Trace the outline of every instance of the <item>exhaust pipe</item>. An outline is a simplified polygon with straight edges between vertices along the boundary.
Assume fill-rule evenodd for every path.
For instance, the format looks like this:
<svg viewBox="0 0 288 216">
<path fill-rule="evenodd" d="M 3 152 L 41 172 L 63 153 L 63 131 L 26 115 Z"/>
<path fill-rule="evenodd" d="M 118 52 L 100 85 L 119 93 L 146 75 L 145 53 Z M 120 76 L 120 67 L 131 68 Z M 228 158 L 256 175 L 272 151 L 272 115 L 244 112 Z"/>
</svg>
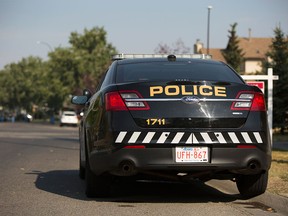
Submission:
<svg viewBox="0 0 288 216">
<path fill-rule="evenodd" d="M 119 165 L 119 175 L 122 176 L 131 176 L 136 174 L 137 172 L 134 162 L 133 162 L 129 160 L 126 160 L 122 161 Z"/>
<path fill-rule="evenodd" d="M 254 160 L 250 162 L 249 162 L 247 167 L 248 167 L 249 170 L 254 171 L 260 170 L 261 166 L 259 162 L 255 160 Z"/>
</svg>

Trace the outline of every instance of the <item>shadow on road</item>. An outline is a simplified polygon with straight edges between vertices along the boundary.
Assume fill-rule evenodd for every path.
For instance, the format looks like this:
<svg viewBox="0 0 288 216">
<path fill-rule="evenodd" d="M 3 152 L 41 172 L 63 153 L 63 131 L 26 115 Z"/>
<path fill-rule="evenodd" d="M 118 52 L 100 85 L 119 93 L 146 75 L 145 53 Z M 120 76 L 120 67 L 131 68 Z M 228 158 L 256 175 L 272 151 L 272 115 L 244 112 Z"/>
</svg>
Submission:
<svg viewBox="0 0 288 216">
<path fill-rule="evenodd" d="M 65 196 L 71 198 L 82 200 L 86 200 L 84 184 L 84 180 L 83 182 L 78 176 L 78 171 L 76 170 L 58 170 L 56 171 L 42 172 L 38 171 L 34 171 L 30 173 L 26 173 L 26 174 L 37 175 L 37 178 L 35 182 L 35 185 L 38 189 L 55 194 Z"/>
<path fill-rule="evenodd" d="M 234 195 L 226 194 L 201 182 L 197 181 L 188 184 L 184 183 L 147 181 L 115 181 L 111 186 L 112 196 L 111 198 L 91 199 L 86 198 L 85 193 L 85 182 L 79 178 L 77 170 L 56 170 L 58 171 L 42 172 L 36 172 L 28 173 L 38 175 L 35 185 L 38 189 L 55 194 L 79 200 L 115 202 L 134 203 L 196 203 L 219 202 L 231 202 L 239 199 L 239 195 Z"/>
</svg>

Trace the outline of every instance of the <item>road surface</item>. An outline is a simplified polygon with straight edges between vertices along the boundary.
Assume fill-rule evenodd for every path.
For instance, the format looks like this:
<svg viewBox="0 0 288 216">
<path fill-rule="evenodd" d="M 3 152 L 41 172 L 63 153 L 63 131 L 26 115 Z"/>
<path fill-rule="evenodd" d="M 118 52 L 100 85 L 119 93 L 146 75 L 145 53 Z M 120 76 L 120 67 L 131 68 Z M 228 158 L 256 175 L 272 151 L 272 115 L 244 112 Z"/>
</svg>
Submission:
<svg viewBox="0 0 288 216">
<path fill-rule="evenodd" d="M 144 215 L 166 216 L 175 215 L 206 215 L 232 215 L 236 216 L 249 215 L 285 215 L 272 207 L 253 200 L 241 200 L 235 190 L 226 182 L 209 182 L 205 184 L 197 181 L 191 184 L 155 182 L 115 182 L 112 186 L 114 197 L 103 199 L 89 199 L 84 196 L 84 182 L 78 178 L 79 149 L 78 140 L 78 129 L 71 127 L 61 127 L 54 125 L 48 125 L 29 123 L 0 123 L 0 216 L 23 215 L 35 216 L 48 215 L 67 215 L 71 216 L 78 215 L 110 216 L 117 215 L 133 216 Z M 227 187 L 224 191 L 219 189 L 219 184 Z"/>
</svg>

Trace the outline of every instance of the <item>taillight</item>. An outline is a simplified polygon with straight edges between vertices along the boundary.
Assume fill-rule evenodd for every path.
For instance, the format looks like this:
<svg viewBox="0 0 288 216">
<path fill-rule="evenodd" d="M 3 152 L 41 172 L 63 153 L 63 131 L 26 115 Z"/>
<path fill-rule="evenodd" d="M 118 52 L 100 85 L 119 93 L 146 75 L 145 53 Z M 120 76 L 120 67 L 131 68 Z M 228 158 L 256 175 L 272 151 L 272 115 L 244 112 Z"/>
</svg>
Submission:
<svg viewBox="0 0 288 216">
<path fill-rule="evenodd" d="M 124 100 L 126 105 L 129 110 L 149 110 L 150 108 L 147 102 L 139 100 L 138 102 L 137 99 L 141 99 L 142 97 L 140 93 L 136 91 L 120 91 L 121 98 L 122 97 Z"/>
<path fill-rule="evenodd" d="M 126 105 L 129 110 L 149 110 L 150 108 L 146 101 L 142 101 L 141 99 L 142 97 L 139 92 L 135 91 L 120 91 L 120 94 L 121 96 L 124 100 Z"/>
<path fill-rule="evenodd" d="M 233 102 L 231 108 L 231 110 L 241 110 L 260 111 L 266 111 L 266 106 L 264 96 L 262 93 L 256 92 L 241 92 L 237 95 L 236 99 L 239 99 L 239 101 Z"/>
<path fill-rule="evenodd" d="M 110 92 L 105 95 L 105 106 L 107 111 L 120 111 L 127 110 L 127 108 L 119 92 Z"/>
<path fill-rule="evenodd" d="M 262 93 L 256 93 L 254 96 L 252 105 L 250 110 L 253 111 L 266 111 L 266 106 L 264 97 Z"/>
<path fill-rule="evenodd" d="M 119 91 L 115 92 L 110 92 L 105 95 L 105 99 L 106 109 L 108 111 L 114 111 L 133 110 L 149 110 L 150 108 L 146 101 L 138 101 L 136 100 L 142 98 L 142 97 L 139 92 L 135 91 L 123 91 L 117 92 Z M 130 100 L 129 99 L 132 99 L 132 101 Z M 126 101 L 127 98 L 128 100 Z"/>
</svg>

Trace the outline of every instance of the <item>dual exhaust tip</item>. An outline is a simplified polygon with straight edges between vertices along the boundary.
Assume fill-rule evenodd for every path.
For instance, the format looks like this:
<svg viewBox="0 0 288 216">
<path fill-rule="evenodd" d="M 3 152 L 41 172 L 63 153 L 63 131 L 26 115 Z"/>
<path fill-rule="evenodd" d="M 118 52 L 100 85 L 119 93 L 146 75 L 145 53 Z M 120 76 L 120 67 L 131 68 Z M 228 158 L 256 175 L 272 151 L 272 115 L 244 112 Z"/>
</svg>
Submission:
<svg viewBox="0 0 288 216">
<path fill-rule="evenodd" d="M 254 160 L 253 160 L 249 162 L 247 167 L 248 167 L 249 170 L 254 171 L 259 170 L 260 172 L 261 167 L 260 163 L 258 161 Z"/>
<path fill-rule="evenodd" d="M 119 165 L 120 171 L 119 169 L 119 174 L 122 176 L 132 176 L 136 174 L 137 174 L 137 172 L 136 167 L 134 162 L 130 160 L 126 160 L 122 161 Z"/>
</svg>

